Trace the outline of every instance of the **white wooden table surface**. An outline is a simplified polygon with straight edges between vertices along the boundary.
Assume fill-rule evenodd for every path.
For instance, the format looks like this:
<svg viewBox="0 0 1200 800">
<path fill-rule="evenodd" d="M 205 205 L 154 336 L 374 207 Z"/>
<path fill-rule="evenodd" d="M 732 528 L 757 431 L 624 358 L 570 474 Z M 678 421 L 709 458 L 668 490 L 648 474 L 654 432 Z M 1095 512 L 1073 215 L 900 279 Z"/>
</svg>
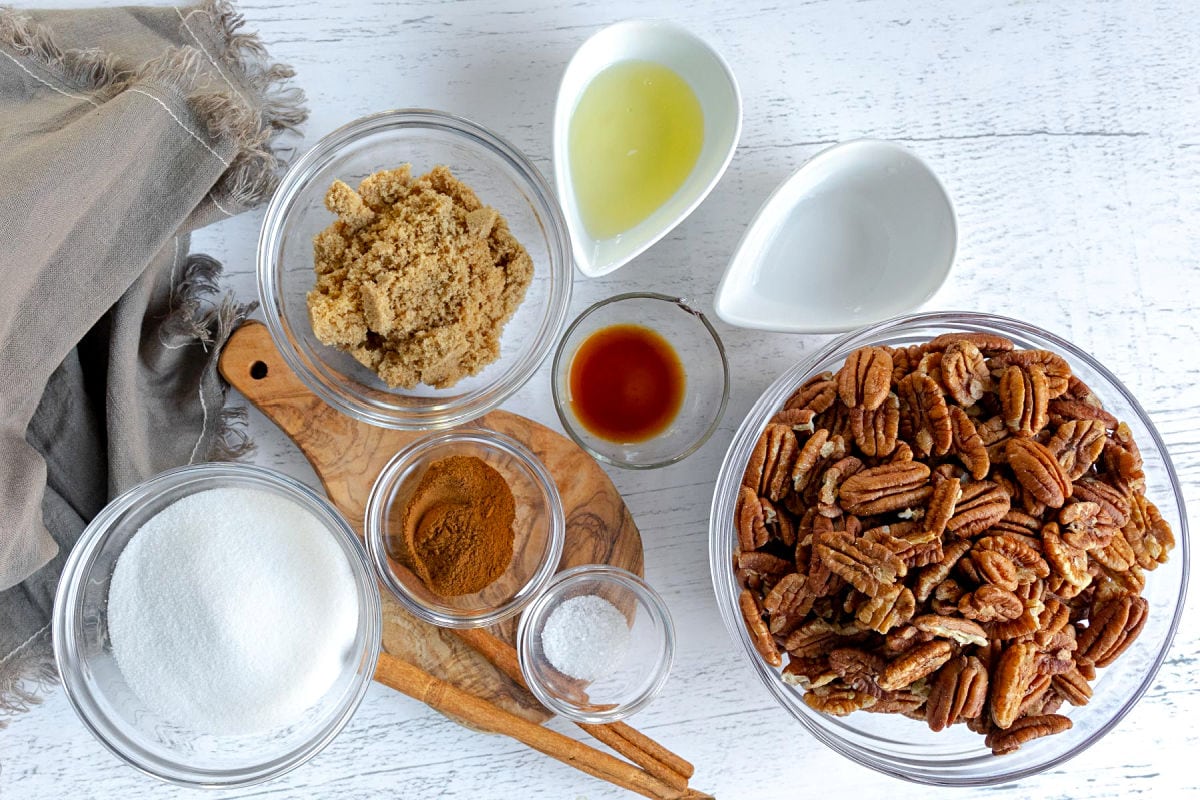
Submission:
<svg viewBox="0 0 1200 800">
<path fill-rule="evenodd" d="M 930 161 L 954 197 L 960 217 L 960 249 L 950 281 L 928 306 L 1013 314 L 1069 338 L 1113 369 L 1143 402 L 1171 448 L 1192 509 L 1200 508 L 1200 131 L 1200 17 L 1191 1 L 1018 2 L 1014 0 L 740 2 L 429 2 L 382 0 L 252 0 L 241 7 L 277 57 L 294 65 L 311 104 L 307 142 L 362 114 L 400 106 L 436 107 L 468 116 L 504 134 L 551 175 L 551 116 L 557 81 L 574 48 L 602 25 L 635 15 L 679 20 L 712 42 L 730 60 L 745 98 L 744 134 L 731 168 L 709 199 L 675 232 L 631 265 L 603 279 L 576 282 L 571 313 L 620 290 L 682 292 L 710 310 L 716 283 L 745 225 L 771 188 L 821 147 L 850 137 L 875 136 L 902 142 Z M 1098 745 L 1058 769 L 1002 789 L 954 792 L 909 785 L 856 766 L 818 744 L 770 699 L 733 646 L 717 615 L 707 565 L 707 524 L 714 478 L 733 431 L 752 402 L 776 375 L 827 339 L 736 330 L 717 322 L 732 361 L 732 397 L 722 428 L 702 450 L 679 465 L 645 475 L 611 471 L 644 534 L 647 578 L 664 594 L 679 628 L 678 659 L 662 697 L 633 722 L 698 765 L 694 784 L 726 798 L 880 797 L 1115 798 L 1144 793 L 1170 798 L 1200 794 L 1195 755 L 1200 744 L 1200 693 L 1193 675 L 1200 638 L 1200 615 L 1188 614 L 1155 685 L 1126 719 Z M 277 781 L 235 795 L 267 798 L 613 798 L 623 793 L 503 738 L 474 734 L 384 687 L 374 686 L 343 734 L 312 762 Z M 154 782 L 120 763 L 92 740 L 58 691 L 0 735 L 0 798 L 146 798 L 198 796 Z M 226 262 L 230 285 L 245 298 L 254 297 L 253 257 L 261 213 L 250 213 L 200 232 L 194 244 Z M 300 454 L 262 416 L 251 415 L 259 462 L 314 481 Z M 546 365 L 505 407 L 557 428 Z"/>
</svg>

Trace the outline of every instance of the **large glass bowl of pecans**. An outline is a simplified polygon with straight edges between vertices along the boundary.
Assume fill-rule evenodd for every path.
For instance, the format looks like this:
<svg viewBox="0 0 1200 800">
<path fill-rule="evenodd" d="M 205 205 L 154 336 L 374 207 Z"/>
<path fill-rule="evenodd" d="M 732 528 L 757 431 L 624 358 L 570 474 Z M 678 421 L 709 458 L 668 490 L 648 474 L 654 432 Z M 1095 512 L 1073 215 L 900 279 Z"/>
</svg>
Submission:
<svg viewBox="0 0 1200 800">
<path fill-rule="evenodd" d="M 897 777 L 936 785 L 985 785 L 1009 782 L 1059 764 L 1077 754 L 1111 730 L 1149 688 L 1176 632 L 1185 594 L 1189 557 L 1186 516 L 1178 480 L 1162 441 L 1137 399 L 1097 360 L 1052 334 L 1017 320 L 971 313 L 933 313 L 894 319 L 845 336 L 781 376 L 758 400 L 735 435 L 720 474 L 710 522 L 710 559 L 719 606 L 726 625 L 771 693 L 819 740 L 860 764 Z"/>
</svg>

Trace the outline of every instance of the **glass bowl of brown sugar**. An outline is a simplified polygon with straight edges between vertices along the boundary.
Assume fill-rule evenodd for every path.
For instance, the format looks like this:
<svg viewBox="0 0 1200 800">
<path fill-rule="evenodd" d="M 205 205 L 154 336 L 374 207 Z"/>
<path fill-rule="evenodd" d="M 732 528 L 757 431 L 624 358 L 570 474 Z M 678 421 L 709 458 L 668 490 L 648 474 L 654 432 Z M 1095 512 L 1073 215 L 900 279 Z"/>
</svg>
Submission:
<svg viewBox="0 0 1200 800">
<path fill-rule="evenodd" d="M 549 354 L 566 319 L 573 276 L 569 234 L 553 190 L 531 161 L 513 144 L 479 124 L 448 113 L 423 108 L 381 112 L 352 121 L 323 137 L 288 169 L 266 210 L 256 256 L 262 314 L 281 356 L 307 388 L 332 407 L 364 423 L 401 430 L 447 429 L 479 417 L 500 405 L 530 379 Z M 467 273 L 451 254 L 462 223 L 427 218 L 422 224 L 439 230 L 438 252 L 449 254 L 443 262 L 399 246 L 400 239 L 378 238 L 364 251 L 365 240 L 351 239 L 335 247 L 326 232 L 345 221 L 327 205 L 327 195 L 337 180 L 345 184 L 338 207 L 369 201 L 363 185 L 383 186 L 379 176 L 394 175 L 410 164 L 412 185 L 445 166 L 463 191 L 503 219 L 485 227 L 506 230 L 527 253 L 531 273 L 521 299 L 507 317 L 481 298 L 507 296 L 507 291 L 489 291 L 501 269 L 470 269 Z M 434 363 L 454 364 L 453 374 L 422 368 L 419 377 L 394 375 L 385 365 L 408 362 L 392 345 L 401 341 Z M 359 253 L 361 264 L 332 266 L 329 256 L 333 252 Z M 323 280 L 345 276 L 341 286 L 328 287 Z M 487 314 L 463 311 L 488 305 Z M 436 275 L 421 265 L 440 264 Z M 436 194 L 445 206 L 450 195 Z M 365 271 L 376 277 L 364 283 Z M 467 323 L 471 316 L 487 322 Z"/>
<path fill-rule="evenodd" d="M 383 585 L 416 618 L 445 628 L 469 628 L 495 625 L 513 616 L 540 592 L 552 578 L 562 554 L 566 523 L 556 484 L 544 465 L 523 444 L 504 434 L 480 428 L 461 428 L 420 438 L 397 453 L 380 472 L 369 497 L 365 517 L 365 536 L 369 556 Z"/>
</svg>

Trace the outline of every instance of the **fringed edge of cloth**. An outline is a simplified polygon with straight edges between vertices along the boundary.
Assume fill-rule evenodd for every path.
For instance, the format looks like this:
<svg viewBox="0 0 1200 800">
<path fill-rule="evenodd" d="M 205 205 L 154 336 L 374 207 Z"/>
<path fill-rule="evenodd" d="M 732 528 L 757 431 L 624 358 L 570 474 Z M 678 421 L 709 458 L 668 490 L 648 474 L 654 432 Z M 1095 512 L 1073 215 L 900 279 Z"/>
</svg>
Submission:
<svg viewBox="0 0 1200 800">
<path fill-rule="evenodd" d="M 190 462 L 235 460 L 251 453 L 255 446 L 246 431 L 247 413 L 246 408 L 230 408 L 225 406 L 226 385 L 219 375 L 217 355 L 233 332 L 258 306 L 257 301 L 239 304 L 231 293 L 226 293 L 218 303 L 209 299 L 219 291 L 218 280 L 222 270 L 220 262 L 205 254 L 191 254 L 188 258 L 178 280 L 172 287 L 169 306 L 172 310 L 159 327 L 159 334 L 168 344 L 186 343 L 201 346 L 212 353 L 202 372 L 197 389 L 205 416 L 200 436 L 194 448 Z M 214 419 L 211 415 L 211 409 L 220 409 Z"/>
<path fill-rule="evenodd" d="M 5 718 L 28 711 L 30 707 L 41 703 L 43 694 L 59 680 L 51 644 L 50 625 L 47 624 L 0 661 L 0 731 L 7 727 L 8 722 Z"/>
<path fill-rule="evenodd" d="M 243 32 L 244 18 L 228 0 L 208 0 L 181 13 L 181 26 L 200 47 L 176 47 L 141 65 L 127 64 L 118 55 L 96 50 L 63 50 L 54 43 L 53 31 L 8 7 L 0 6 L 0 44 L 35 61 L 65 84 L 102 102 L 137 84 L 152 83 L 181 93 L 198 122 L 214 141 L 235 140 L 237 152 L 212 192 L 231 213 L 261 204 L 270 198 L 291 148 L 283 148 L 277 139 L 283 132 L 294 132 L 307 117 L 303 91 L 289 83 L 295 72 L 288 66 L 272 62 L 258 34 Z M 204 17 L 213 37 L 209 44 L 218 52 L 209 52 L 187 20 L 195 15 Z M 222 78 L 229 90 L 213 91 L 214 78 Z M 207 79 L 203 88 L 194 86 L 203 74 Z M 215 77 L 206 71 L 209 65 L 217 69 Z"/>
</svg>

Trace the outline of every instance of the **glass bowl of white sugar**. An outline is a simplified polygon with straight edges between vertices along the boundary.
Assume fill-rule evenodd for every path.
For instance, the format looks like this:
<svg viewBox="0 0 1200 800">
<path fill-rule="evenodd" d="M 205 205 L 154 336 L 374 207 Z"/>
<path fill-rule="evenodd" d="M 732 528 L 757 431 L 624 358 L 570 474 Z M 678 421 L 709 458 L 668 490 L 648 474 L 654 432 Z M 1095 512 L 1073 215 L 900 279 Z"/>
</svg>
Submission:
<svg viewBox="0 0 1200 800">
<path fill-rule="evenodd" d="M 86 726 L 106 748 L 137 769 L 168 782 L 189 786 L 240 787 L 274 778 L 302 764 L 326 746 L 347 723 L 367 690 L 380 649 L 381 609 L 378 590 L 364 550 L 346 521 L 327 500 L 289 477 L 264 468 L 238 464 L 202 464 L 164 472 L 117 497 L 87 527 L 69 556 L 57 593 L 52 624 L 56 660 L 69 701 Z"/>
<path fill-rule="evenodd" d="M 605 565 L 584 565 L 560 572 L 524 612 L 518 630 L 518 653 L 521 670 L 532 693 L 550 710 L 574 721 L 599 724 L 622 720 L 652 702 L 667 680 L 674 655 L 675 639 L 673 624 L 664 600 L 643 580 L 627 570 Z"/>
</svg>

